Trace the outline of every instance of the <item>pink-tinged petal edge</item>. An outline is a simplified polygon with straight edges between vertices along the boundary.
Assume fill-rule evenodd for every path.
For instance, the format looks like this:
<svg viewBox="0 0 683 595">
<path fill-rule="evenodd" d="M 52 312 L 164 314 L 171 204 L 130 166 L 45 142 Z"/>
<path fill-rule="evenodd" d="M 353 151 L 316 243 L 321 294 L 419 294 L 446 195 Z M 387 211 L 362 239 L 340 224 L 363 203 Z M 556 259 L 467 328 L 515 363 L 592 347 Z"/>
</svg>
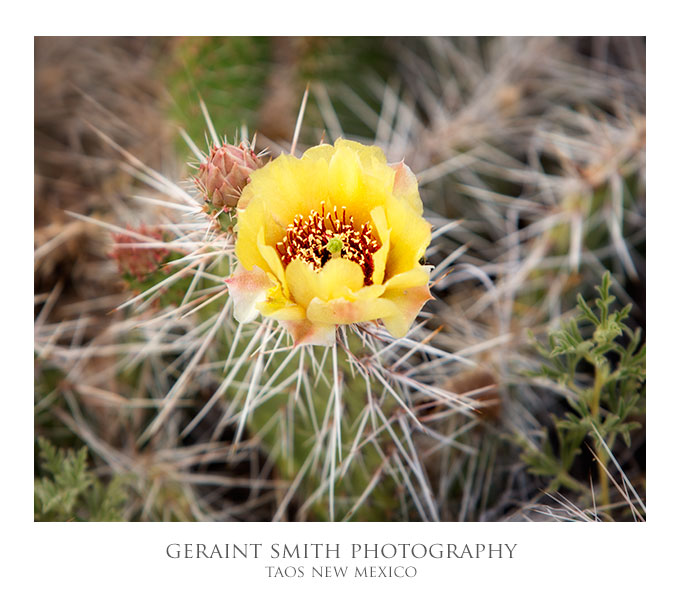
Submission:
<svg viewBox="0 0 683 595">
<path fill-rule="evenodd" d="M 233 275 L 225 279 L 230 294 L 234 303 L 234 317 L 241 323 L 245 323 L 254 320 L 259 313 L 255 306 L 258 302 L 262 302 L 265 299 L 267 290 L 274 285 L 263 270 L 255 266 L 250 270 L 246 270 L 239 264 Z"/>
<path fill-rule="evenodd" d="M 384 325 L 391 335 L 397 338 L 403 337 L 407 333 L 415 319 L 427 301 L 434 299 L 427 285 L 422 286 L 390 291 L 386 293 L 384 297 L 391 300 L 398 308 L 400 314 L 382 319 Z"/>
<path fill-rule="evenodd" d="M 307 345 L 311 345 L 330 346 L 334 345 L 336 337 L 336 325 L 315 324 L 307 319 L 303 320 L 280 321 L 280 324 L 284 326 L 294 340 L 294 346 Z"/>
<path fill-rule="evenodd" d="M 418 181 L 415 175 L 410 168 L 402 160 L 401 162 L 390 164 L 390 167 L 395 170 L 393 193 L 397 197 L 402 198 L 408 201 L 416 212 L 422 214 L 423 209 L 421 201 L 417 192 Z"/>
</svg>

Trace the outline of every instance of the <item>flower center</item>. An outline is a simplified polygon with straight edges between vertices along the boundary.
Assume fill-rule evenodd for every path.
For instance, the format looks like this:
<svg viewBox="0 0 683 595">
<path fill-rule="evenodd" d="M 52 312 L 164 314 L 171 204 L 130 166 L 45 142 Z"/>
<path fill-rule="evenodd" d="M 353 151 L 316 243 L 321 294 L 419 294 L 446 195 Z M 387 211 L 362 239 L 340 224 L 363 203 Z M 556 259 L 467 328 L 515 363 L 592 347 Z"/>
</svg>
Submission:
<svg viewBox="0 0 683 595">
<path fill-rule="evenodd" d="M 380 244 L 373 236 L 373 227 L 369 222 L 363 223 L 359 230 L 355 228 L 353 215 L 347 219 L 346 207 L 342 207 L 340 216 L 336 206 L 331 213 L 325 213 L 325 203 L 321 202 L 320 212 L 312 210 L 306 219 L 303 215 L 296 215 L 293 222 L 287 226 L 283 240 L 276 245 L 285 268 L 296 258 L 312 264 L 315 270 L 321 269 L 331 258 L 340 257 L 353 261 L 361 266 L 364 276 L 364 285 L 371 285 L 374 268 L 372 254 L 380 248 Z"/>
</svg>

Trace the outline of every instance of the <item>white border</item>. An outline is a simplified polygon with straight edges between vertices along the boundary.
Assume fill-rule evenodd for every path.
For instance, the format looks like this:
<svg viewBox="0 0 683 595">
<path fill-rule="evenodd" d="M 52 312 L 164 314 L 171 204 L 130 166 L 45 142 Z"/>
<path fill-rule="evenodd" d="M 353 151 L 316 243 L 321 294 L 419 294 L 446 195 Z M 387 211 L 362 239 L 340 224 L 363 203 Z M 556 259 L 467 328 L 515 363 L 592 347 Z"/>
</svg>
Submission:
<svg viewBox="0 0 683 595">
<path fill-rule="evenodd" d="M 261 1 L 253 13 L 243 1 L 238 11 L 234 3 L 149 3 L 124 1 L 106 5 L 89 2 L 51 3 L 48 8 L 37 5 L 14 6 L 2 41 L 5 191 L 5 282 L 3 286 L 3 359 L 5 363 L 2 494 L 6 525 L 1 542 L 3 567 L 29 591 L 48 590 L 53 593 L 132 593 L 241 592 L 259 593 L 271 587 L 282 593 L 302 593 L 326 589 L 333 593 L 349 589 L 362 593 L 388 589 L 400 593 L 430 587 L 446 593 L 472 589 L 482 593 L 576 592 L 604 592 L 643 593 L 677 576 L 680 472 L 677 462 L 681 395 L 679 374 L 680 317 L 670 315 L 679 309 L 681 287 L 678 243 L 682 200 L 678 176 L 681 100 L 679 31 L 673 27 L 679 19 L 656 3 L 573 2 L 554 9 L 546 1 L 443 8 L 444 3 L 424 2 L 401 5 L 397 3 L 279 3 L 274 11 Z M 648 34 L 649 177 L 649 315 L 650 370 L 648 523 L 644 524 L 357 524 L 213 524 L 33 524 L 32 519 L 32 412 L 30 391 L 32 311 L 30 189 L 32 144 L 29 129 L 32 112 L 32 34 L 133 34 L 445 34 Z M 168 543 L 387 542 L 518 543 L 514 560 L 421 561 L 419 578 L 360 582 L 268 580 L 261 574 L 264 560 L 169 560 L 164 553 Z"/>
</svg>

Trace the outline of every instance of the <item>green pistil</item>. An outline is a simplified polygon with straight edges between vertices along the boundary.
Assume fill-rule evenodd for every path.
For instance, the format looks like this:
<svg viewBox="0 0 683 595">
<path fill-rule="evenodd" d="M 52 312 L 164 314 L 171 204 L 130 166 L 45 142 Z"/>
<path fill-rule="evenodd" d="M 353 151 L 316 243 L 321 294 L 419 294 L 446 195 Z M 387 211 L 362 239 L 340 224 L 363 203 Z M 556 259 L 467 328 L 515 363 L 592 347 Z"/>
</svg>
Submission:
<svg viewBox="0 0 683 595">
<path fill-rule="evenodd" d="M 325 247 L 328 252 L 334 257 L 339 256 L 342 249 L 344 245 L 342 239 L 337 236 L 335 236 L 330 239 Z"/>
</svg>

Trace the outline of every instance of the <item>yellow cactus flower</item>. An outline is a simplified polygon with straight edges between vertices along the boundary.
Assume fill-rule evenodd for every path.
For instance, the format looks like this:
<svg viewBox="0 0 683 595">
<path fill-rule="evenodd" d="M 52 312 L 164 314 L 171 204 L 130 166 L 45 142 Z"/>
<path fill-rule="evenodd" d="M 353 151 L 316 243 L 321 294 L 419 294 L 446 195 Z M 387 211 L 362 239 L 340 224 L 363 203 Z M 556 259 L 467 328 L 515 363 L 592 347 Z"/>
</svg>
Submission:
<svg viewBox="0 0 683 595">
<path fill-rule="evenodd" d="M 239 322 L 252 321 L 258 314 L 275 319 L 287 328 L 297 344 L 331 345 L 334 341 L 336 325 L 380 320 L 395 338 L 405 335 L 424 303 L 431 298 L 428 286 L 429 267 L 420 264 L 431 238 L 431 227 L 422 216 L 423 208 L 414 175 L 404 163 L 390 165 L 380 148 L 340 139 L 333 145 L 320 145 L 306 151 L 300 159 L 290 155 L 282 155 L 252 173 L 237 206 L 237 237 L 235 250 L 240 266 L 226 281 L 234 301 L 234 315 Z"/>
</svg>

